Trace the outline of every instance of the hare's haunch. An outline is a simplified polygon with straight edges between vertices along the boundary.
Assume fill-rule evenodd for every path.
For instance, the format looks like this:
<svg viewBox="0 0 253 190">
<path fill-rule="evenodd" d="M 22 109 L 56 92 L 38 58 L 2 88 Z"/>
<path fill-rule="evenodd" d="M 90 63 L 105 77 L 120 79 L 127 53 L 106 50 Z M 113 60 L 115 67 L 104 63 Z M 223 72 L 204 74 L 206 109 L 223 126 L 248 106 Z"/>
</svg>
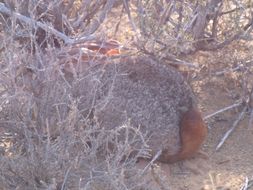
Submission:
<svg viewBox="0 0 253 190">
<path fill-rule="evenodd" d="M 190 108 L 186 113 L 182 114 L 182 118 L 180 121 L 180 132 L 181 148 L 179 152 L 173 155 L 168 154 L 164 149 L 162 153 L 162 154 L 158 159 L 160 162 L 171 163 L 192 157 L 199 149 L 205 138 L 207 134 L 207 128 L 204 123 L 201 116 L 200 112 L 195 108 Z"/>
</svg>

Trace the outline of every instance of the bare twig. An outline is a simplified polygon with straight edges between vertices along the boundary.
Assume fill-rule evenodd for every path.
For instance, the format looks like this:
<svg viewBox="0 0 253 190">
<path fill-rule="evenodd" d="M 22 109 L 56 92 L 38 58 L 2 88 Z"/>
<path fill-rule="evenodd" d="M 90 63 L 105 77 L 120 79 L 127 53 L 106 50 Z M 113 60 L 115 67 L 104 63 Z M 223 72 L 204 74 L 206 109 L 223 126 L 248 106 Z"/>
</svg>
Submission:
<svg viewBox="0 0 253 190">
<path fill-rule="evenodd" d="M 161 155 L 162 151 L 161 149 L 160 151 L 158 151 L 154 157 L 152 159 L 145 167 L 142 172 L 142 175 L 146 173 L 146 172 L 154 163 L 159 157 Z"/>
<path fill-rule="evenodd" d="M 177 58 L 174 59 L 172 64 L 180 66 L 185 66 L 191 68 L 198 68 L 199 66 L 197 63 L 193 64 L 194 63 L 187 62 L 183 60 L 181 60 Z M 162 58 L 166 60 L 168 58 Z"/>
<path fill-rule="evenodd" d="M 204 117 L 204 120 L 206 120 L 216 115 L 229 110 L 237 107 L 241 105 L 242 105 L 243 101 L 241 100 L 239 100 L 239 102 L 226 107 L 219 110 L 215 112 Z"/>
<path fill-rule="evenodd" d="M 241 190 L 247 190 L 248 189 L 248 185 L 249 181 L 248 177 L 246 175 L 245 182 L 243 185 L 244 186 L 239 189 Z"/>
<path fill-rule="evenodd" d="M 249 188 L 253 186 L 253 179 L 249 180 L 247 176 L 245 179 L 245 181 L 243 185 L 240 189 L 241 190 L 249 190 L 252 188 Z"/>
<path fill-rule="evenodd" d="M 164 190 L 168 190 L 170 189 L 164 180 L 165 179 L 161 179 L 163 178 L 158 174 L 160 173 L 156 172 L 154 167 L 152 167 L 151 173 L 154 180 L 157 184 L 158 186 L 159 184 L 159 189 Z"/>
<path fill-rule="evenodd" d="M 249 24 L 245 25 L 244 29 L 238 32 L 229 38 L 226 39 L 222 42 L 210 45 L 205 45 L 202 49 L 202 50 L 207 51 L 214 51 L 218 49 L 220 49 L 230 44 L 234 41 L 241 39 L 246 35 L 248 31 L 247 32 L 248 28 L 252 25 L 247 25 Z"/>
<path fill-rule="evenodd" d="M 242 9 L 250 9 L 251 7 L 251 5 L 247 5 L 243 7 L 240 6 L 230 10 L 222 12 L 219 13 L 219 16 L 223 16 L 223 15 L 232 13 Z"/>
<path fill-rule="evenodd" d="M 253 63 L 252 60 L 248 60 L 248 61 L 243 62 L 236 66 L 232 68 L 227 68 L 223 70 L 215 72 L 214 74 L 217 76 L 219 76 L 227 73 L 231 73 L 237 71 L 244 71 L 248 69 L 252 69 L 250 68 L 253 67 Z"/>
<path fill-rule="evenodd" d="M 61 186 L 61 190 L 64 190 L 65 189 L 65 185 L 67 180 L 69 176 L 69 171 L 70 173 L 71 165 L 67 170 L 64 176 L 64 180 Z"/>
<path fill-rule="evenodd" d="M 177 58 L 173 55 L 171 54 L 169 55 L 161 58 L 160 61 L 169 61 L 170 64 L 181 66 L 186 66 L 190 68 L 197 68 L 199 67 L 197 63 L 193 64 L 194 63 L 187 62 L 183 60 L 181 60 Z M 152 59 L 157 59 L 156 54 L 152 52 L 147 50 L 146 48 L 142 46 L 142 47 L 137 44 L 135 45 L 143 52 L 147 55 L 150 55 Z"/>
<path fill-rule="evenodd" d="M 100 14 L 97 19 L 93 19 L 93 20 L 89 29 L 87 32 L 89 36 L 90 35 L 93 34 L 105 19 L 107 15 L 108 12 L 110 11 L 114 4 L 116 0 L 108 0 L 104 6 L 104 8 L 102 12 Z"/>
<path fill-rule="evenodd" d="M 241 120 L 243 119 L 247 109 L 247 106 L 245 106 L 240 114 L 233 124 L 232 126 L 225 134 L 218 145 L 217 144 L 216 151 L 218 151 L 224 143 L 225 141 L 234 130 L 238 125 Z"/>
<path fill-rule="evenodd" d="M 5 7 L 3 3 L 0 3 L 0 12 L 8 15 L 11 16 L 15 17 L 19 20 L 31 26 L 36 29 L 38 27 L 39 27 L 48 32 L 56 36 L 61 39 L 67 44 L 71 44 L 83 42 L 94 39 L 94 36 L 91 35 L 73 39 L 63 33 L 48 25 L 38 21 L 36 21 L 30 18 L 20 14 L 12 11 L 6 7 Z"/>
<path fill-rule="evenodd" d="M 123 0 L 124 7 L 127 13 L 128 17 L 128 18 L 135 33 L 137 33 L 137 28 L 132 18 L 131 13 L 130 11 L 128 2 L 125 0 Z"/>
<path fill-rule="evenodd" d="M 240 65 L 239 65 L 234 68 L 229 68 L 222 71 L 219 71 L 214 74 L 217 76 L 218 76 L 231 72 L 235 72 L 236 71 L 244 68 L 244 66 Z"/>
</svg>

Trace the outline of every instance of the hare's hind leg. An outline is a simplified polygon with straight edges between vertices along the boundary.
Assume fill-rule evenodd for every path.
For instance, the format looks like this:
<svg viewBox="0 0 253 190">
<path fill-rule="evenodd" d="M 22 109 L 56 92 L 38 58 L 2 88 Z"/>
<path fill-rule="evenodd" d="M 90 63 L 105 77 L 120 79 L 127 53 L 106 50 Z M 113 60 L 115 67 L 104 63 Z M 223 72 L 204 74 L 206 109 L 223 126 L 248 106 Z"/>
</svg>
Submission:
<svg viewBox="0 0 253 190">
<path fill-rule="evenodd" d="M 166 163 L 173 163 L 177 161 L 189 158 L 193 156 L 197 153 L 207 134 L 207 129 L 206 125 L 205 125 L 201 115 L 197 108 L 193 108 L 184 113 L 180 122 L 180 130 L 181 148 L 179 152 L 177 154 L 173 155 L 168 155 L 165 149 L 162 154 L 159 158 L 158 161 Z"/>
<path fill-rule="evenodd" d="M 193 155 L 197 153 L 204 140 L 207 135 L 207 128 L 202 118 L 201 114 L 197 108 L 193 108 L 189 110 L 183 115 L 183 116 L 180 123 L 180 129 L 181 147 L 182 145 L 181 150 L 179 153 L 179 158 L 184 159 L 192 157 Z"/>
</svg>

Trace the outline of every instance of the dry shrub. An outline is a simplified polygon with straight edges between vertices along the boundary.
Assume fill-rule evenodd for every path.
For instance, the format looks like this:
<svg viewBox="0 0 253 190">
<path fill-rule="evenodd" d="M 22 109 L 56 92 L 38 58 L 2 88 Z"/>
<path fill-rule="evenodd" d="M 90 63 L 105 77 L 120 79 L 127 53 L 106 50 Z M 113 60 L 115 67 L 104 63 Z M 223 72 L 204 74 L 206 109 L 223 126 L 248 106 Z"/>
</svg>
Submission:
<svg viewBox="0 0 253 190">
<path fill-rule="evenodd" d="M 148 153 L 144 135 L 138 129 L 134 128 L 126 121 L 125 125 L 113 130 L 101 128 L 100 124 L 91 116 L 93 108 L 97 106 L 96 99 L 96 85 L 91 85 L 86 81 L 99 81 L 92 72 L 92 67 L 85 72 L 79 73 L 75 76 L 66 74 L 62 65 L 58 60 L 61 50 L 49 49 L 42 54 L 38 53 L 32 54 L 27 49 L 22 47 L 16 42 L 9 42 L 9 38 L 5 36 L 5 45 L 1 57 L 0 89 L 1 93 L 1 117 L 0 121 L 1 129 L 1 145 L 4 149 L 1 158 L 1 176 L 0 185 L 2 189 L 111 189 L 148 189 L 147 173 L 137 169 L 135 163 L 140 156 L 145 157 Z M 136 142 L 144 145 L 140 148 L 136 146 Z M 125 138 L 119 138 L 122 134 Z"/>
<path fill-rule="evenodd" d="M 140 31 L 140 37 L 138 43 L 138 48 L 143 52 L 155 56 L 159 59 L 168 60 L 172 62 L 178 62 L 177 58 L 187 55 L 193 54 L 200 50 L 209 51 L 220 49 L 237 40 L 252 40 L 251 34 L 252 28 L 252 17 L 251 13 L 252 3 L 248 1 L 223 1 L 219 0 L 199 1 L 175 1 L 161 0 L 157 1 L 149 0 L 151 1 L 140 0 L 140 1 L 135 2 L 138 28 Z"/>
<path fill-rule="evenodd" d="M 134 128 L 127 122 L 116 130 L 104 129 L 91 115 L 96 102 L 96 86 L 84 82 L 93 81 L 95 85 L 99 80 L 92 74 L 92 68 L 80 73 L 71 70 L 71 64 L 74 59 L 77 65 L 81 63 L 80 51 L 70 55 L 65 55 L 67 46 L 62 46 L 61 40 L 56 45 L 57 36 L 41 28 L 34 27 L 33 24 L 17 19 L 12 14 L 2 14 L 1 47 L 0 58 L 0 128 L 1 132 L 0 137 L 1 154 L 0 159 L 0 189 L 118 189 L 150 189 L 149 184 L 153 182 L 147 176 L 148 172 L 137 169 L 135 164 L 138 158 L 148 156 L 148 148 L 145 141 L 145 136 L 138 129 Z M 22 14 L 36 22 L 51 25 L 69 39 L 73 36 L 78 37 L 75 32 L 81 33 L 88 31 L 87 35 L 93 33 L 98 26 L 92 19 L 97 16 L 101 17 L 100 22 L 104 20 L 103 16 L 110 8 L 109 1 L 91 1 L 87 4 L 80 1 L 41 1 L 24 1 L 20 2 L 12 1 L 4 1 L 4 5 L 8 8 Z M 60 19 L 60 26 L 57 20 L 57 15 L 68 16 Z M 92 55 L 89 63 L 98 64 Z M 142 147 L 136 147 L 136 142 L 141 142 Z M 65 69 L 70 66 L 70 73 Z M 78 14 L 87 8 L 88 11 Z M 45 9 L 46 2 L 49 8 Z M 118 136 L 127 137 L 122 139 Z M 54 47 L 60 45 L 59 49 Z"/>
</svg>

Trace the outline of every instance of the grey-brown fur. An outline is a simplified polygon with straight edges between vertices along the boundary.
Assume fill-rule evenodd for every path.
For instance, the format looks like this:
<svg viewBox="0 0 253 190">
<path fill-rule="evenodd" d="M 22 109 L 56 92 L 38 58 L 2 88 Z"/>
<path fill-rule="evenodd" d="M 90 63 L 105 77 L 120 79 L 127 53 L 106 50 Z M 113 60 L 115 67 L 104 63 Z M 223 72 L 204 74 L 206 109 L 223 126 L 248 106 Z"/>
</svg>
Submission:
<svg viewBox="0 0 253 190">
<path fill-rule="evenodd" d="M 89 70 L 79 88 L 79 92 L 84 95 L 83 101 L 87 103 L 81 105 L 82 109 L 86 109 L 86 114 L 90 113 L 87 108 L 93 108 L 93 113 L 103 128 L 108 129 L 113 129 L 121 126 L 129 120 L 131 125 L 136 127 L 140 126 L 140 128 L 143 132 L 147 132 L 149 139 L 148 144 L 153 152 L 166 149 L 167 153 L 172 154 L 177 153 L 180 149 L 179 121 L 182 114 L 190 109 L 195 103 L 194 95 L 190 87 L 184 80 L 183 76 L 173 67 L 153 61 L 145 57 L 129 59 L 119 61 L 115 63 L 109 63 Z M 81 89 L 85 89 L 85 85 L 89 90 L 83 93 Z"/>
</svg>

